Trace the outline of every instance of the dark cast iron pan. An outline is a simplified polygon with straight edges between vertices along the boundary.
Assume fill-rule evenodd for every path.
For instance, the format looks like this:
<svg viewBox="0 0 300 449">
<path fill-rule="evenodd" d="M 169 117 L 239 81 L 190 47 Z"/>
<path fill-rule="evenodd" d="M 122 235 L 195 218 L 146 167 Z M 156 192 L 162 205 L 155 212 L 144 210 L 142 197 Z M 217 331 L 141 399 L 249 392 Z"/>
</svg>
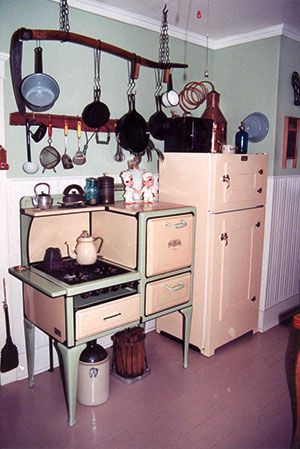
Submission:
<svg viewBox="0 0 300 449">
<path fill-rule="evenodd" d="M 161 96 L 155 94 L 156 111 L 149 119 L 148 124 L 150 133 L 155 139 L 160 140 L 164 140 L 168 135 L 170 131 L 168 118 L 161 108 Z"/>
<path fill-rule="evenodd" d="M 94 52 L 94 101 L 88 104 L 84 109 L 82 113 L 82 119 L 85 124 L 86 125 L 92 128 L 99 128 L 105 125 L 108 121 L 110 117 L 110 112 L 108 106 L 104 103 L 100 101 L 101 92 L 100 79 L 100 58 L 101 56 L 100 49 L 95 49 Z"/>
<path fill-rule="evenodd" d="M 139 154 L 144 153 L 149 141 L 149 134 L 148 125 L 144 118 L 136 111 L 135 106 L 135 94 L 129 92 L 128 97 L 128 101 L 129 109 L 127 113 L 122 117 L 117 122 L 115 131 L 116 133 L 118 143 L 120 144 L 122 148 L 134 154 Z"/>
</svg>

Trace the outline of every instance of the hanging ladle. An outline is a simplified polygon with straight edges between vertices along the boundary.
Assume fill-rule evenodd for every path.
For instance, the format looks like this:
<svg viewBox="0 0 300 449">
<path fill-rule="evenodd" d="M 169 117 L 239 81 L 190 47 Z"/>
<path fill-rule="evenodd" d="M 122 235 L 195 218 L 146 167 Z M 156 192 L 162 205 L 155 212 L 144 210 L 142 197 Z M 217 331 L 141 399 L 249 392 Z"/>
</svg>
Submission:
<svg viewBox="0 0 300 449">
<path fill-rule="evenodd" d="M 36 173 L 39 169 L 39 165 L 36 163 L 32 162 L 31 158 L 31 154 L 30 135 L 30 126 L 29 121 L 27 118 L 25 123 L 26 127 L 26 134 L 27 154 L 27 162 L 25 162 L 22 166 L 23 171 L 28 174 L 32 174 Z"/>
<path fill-rule="evenodd" d="M 78 148 L 73 158 L 73 163 L 76 165 L 82 165 L 86 162 L 86 158 L 84 154 L 81 152 L 80 147 L 81 128 L 81 122 L 79 119 L 77 122 L 77 136 Z"/>
</svg>

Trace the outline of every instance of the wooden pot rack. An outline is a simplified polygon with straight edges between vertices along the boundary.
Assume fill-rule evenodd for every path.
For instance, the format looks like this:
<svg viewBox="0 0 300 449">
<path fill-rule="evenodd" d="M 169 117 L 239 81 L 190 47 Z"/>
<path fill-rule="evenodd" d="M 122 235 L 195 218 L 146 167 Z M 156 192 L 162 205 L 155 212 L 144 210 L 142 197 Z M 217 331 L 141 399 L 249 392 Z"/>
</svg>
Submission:
<svg viewBox="0 0 300 449">
<path fill-rule="evenodd" d="M 78 120 L 81 120 L 81 130 L 83 131 L 92 132 L 96 131 L 101 132 L 106 132 L 114 133 L 117 120 L 111 118 L 105 125 L 100 128 L 92 128 L 85 125 L 80 116 L 59 115 L 47 113 L 28 113 L 12 112 L 10 116 L 9 124 L 15 126 L 22 126 L 26 124 L 26 119 L 30 121 L 33 120 L 37 122 L 42 123 L 48 126 L 49 122 L 50 122 L 53 128 L 61 128 L 63 129 L 65 125 L 65 121 L 68 121 L 68 130 L 76 130 Z"/>
<path fill-rule="evenodd" d="M 164 70 L 167 75 L 163 81 L 167 82 L 168 74 L 171 68 L 187 68 L 188 64 L 172 63 L 162 63 L 153 61 L 142 57 L 136 54 L 94 38 L 74 33 L 56 30 L 43 30 L 20 28 L 14 32 L 11 38 L 10 53 L 10 65 L 12 82 L 15 99 L 19 112 L 10 114 L 10 125 L 24 125 L 26 118 L 30 119 L 35 119 L 47 125 L 51 117 L 52 127 L 64 128 L 65 120 L 68 120 L 69 128 L 76 129 L 77 120 L 82 117 L 74 116 L 57 115 L 46 113 L 42 114 L 38 113 L 26 113 L 26 106 L 20 92 L 20 88 L 22 81 L 22 61 L 23 41 L 28 41 L 32 40 L 37 41 L 45 40 L 58 41 L 62 43 L 67 42 L 73 43 L 96 49 L 100 49 L 105 52 L 124 59 L 130 61 L 132 65 L 132 72 L 136 80 L 139 75 L 139 67 L 142 66 Z M 109 120 L 108 124 L 100 128 L 100 132 L 114 131 L 116 120 Z M 82 129 L 86 131 L 94 131 L 95 129 L 86 127 L 82 122 Z"/>
</svg>

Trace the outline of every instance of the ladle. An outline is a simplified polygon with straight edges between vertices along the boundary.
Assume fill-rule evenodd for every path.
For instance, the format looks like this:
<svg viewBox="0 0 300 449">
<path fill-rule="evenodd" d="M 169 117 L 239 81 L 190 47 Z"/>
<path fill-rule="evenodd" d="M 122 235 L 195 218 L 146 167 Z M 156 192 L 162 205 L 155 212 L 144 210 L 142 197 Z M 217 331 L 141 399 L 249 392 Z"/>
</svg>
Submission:
<svg viewBox="0 0 300 449">
<path fill-rule="evenodd" d="M 25 162 L 22 166 L 23 171 L 28 174 L 32 174 L 36 173 L 39 169 L 39 165 L 36 163 L 32 162 L 31 157 L 30 135 L 30 128 L 29 121 L 30 120 L 26 119 L 26 134 L 27 154 L 27 162 Z"/>
<path fill-rule="evenodd" d="M 81 128 L 81 122 L 79 119 L 77 122 L 77 134 L 78 148 L 73 158 L 73 163 L 76 165 L 82 165 L 86 162 L 86 158 L 84 154 L 81 152 L 80 147 Z"/>
</svg>

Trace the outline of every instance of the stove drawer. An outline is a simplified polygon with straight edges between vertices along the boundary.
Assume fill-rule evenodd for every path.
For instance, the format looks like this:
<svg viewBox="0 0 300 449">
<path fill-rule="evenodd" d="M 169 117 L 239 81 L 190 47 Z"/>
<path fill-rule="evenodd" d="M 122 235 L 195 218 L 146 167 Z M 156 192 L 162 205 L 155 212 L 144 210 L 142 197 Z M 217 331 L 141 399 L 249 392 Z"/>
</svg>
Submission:
<svg viewBox="0 0 300 449">
<path fill-rule="evenodd" d="M 188 267 L 192 264 L 193 233 L 193 214 L 186 214 L 175 216 L 152 219 L 148 220 L 147 227 L 147 258 L 146 274 L 148 277 Z"/>
<path fill-rule="evenodd" d="M 145 313 L 147 316 L 160 311 L 188 302 L 190 298 L 191 273 L 187 273 L 182 275 L 174 276 L 161 280 L 148 283 L 146 287 L 146 300 Z"/>
<path fill-rule="evenodd" d="M 139 320 L 140 316 L 140 295 L 136 294 L 128 297 L 113 301 L 100 305 L 80 310 L 76 312 L 76 340 L 77 340 L 124 325 Z"/>
</svg>

